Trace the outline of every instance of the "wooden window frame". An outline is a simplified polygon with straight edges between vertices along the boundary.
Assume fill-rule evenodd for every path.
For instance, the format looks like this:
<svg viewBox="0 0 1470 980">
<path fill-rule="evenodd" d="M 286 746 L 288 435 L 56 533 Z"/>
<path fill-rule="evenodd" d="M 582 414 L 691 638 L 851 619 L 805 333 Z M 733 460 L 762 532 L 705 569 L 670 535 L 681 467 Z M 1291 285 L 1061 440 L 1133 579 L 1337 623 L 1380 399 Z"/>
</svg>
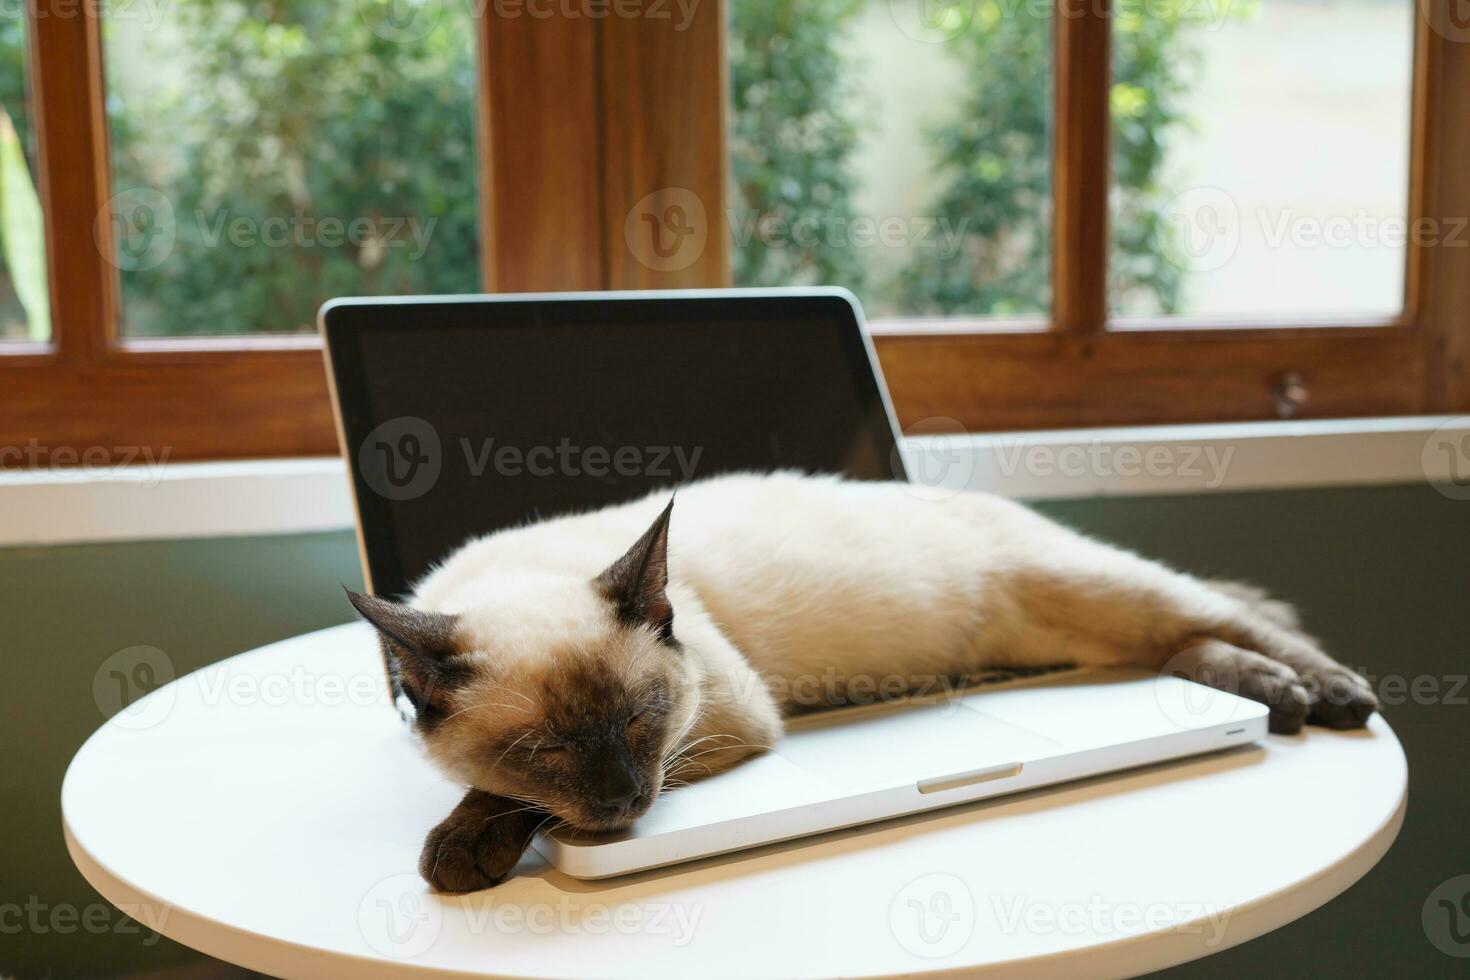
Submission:
<svg viewBox="0 0 1470 980">
<path fill-rule="evenodd" d="M 873 325 L 880 357 L 904 428 L 993 430 L 1277 418 L 1289 407 L 1302 418 L 1470 412 L 1470 249 L 1408 245 L 1404 313 L 1390 320 L 1357 322 L 1111 322 L 1106 309 L 1107 210 L 1109 143 L 1110 18 L 1106 0 L 1057 0 L 1054 172 L 1053 310 L 1049 321 L 1006 325 L 979 319 L 880 321 Z M 487 291 L 692 287 L 728 284 L 727 236 L 712 232 L 698 260 L 678 271 L 658 272 L 638 262 L 625 237 L 624 220 L 639 201 L 674 188 L 696 195 L 718 226 L 727 191 L 725 1 L 700 3 L 685 30 L 653 18 L 497 17 L 491 4 L 478 22 L 480 194 L 483 280 Z M 0 355 L 0 445 L 24 449 L 0 458 L 0 466 L 66 464 L 82 457 L 123 461 L 141 448 L 174 460 L 334 453 L 337 449 L 316 337 L 133 339 L 118 336 L 119 286 L 108 237 L 93 232 L 110 194 L 99 23 L 73 0 L 32 0 L 30 68 L 55 335 L 49 345 L 7 344 Z M 1417 0 L 1408 217 L 1442 222 L 1470 214 L 1470 168 L 1451 164 L 1470 156 L 1470 45 L 1455 40 L 1449 0 Z M 1308 396 L 1304 404 L 1281 401 L 1287 378 Z"/>
</svg>

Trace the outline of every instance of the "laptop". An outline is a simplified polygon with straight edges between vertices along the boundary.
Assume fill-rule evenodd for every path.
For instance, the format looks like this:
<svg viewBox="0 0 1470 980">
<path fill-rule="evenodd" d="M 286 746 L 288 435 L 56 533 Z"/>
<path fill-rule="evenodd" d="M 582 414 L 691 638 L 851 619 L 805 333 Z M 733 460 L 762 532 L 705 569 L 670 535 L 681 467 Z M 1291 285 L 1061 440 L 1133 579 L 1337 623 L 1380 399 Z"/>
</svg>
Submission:
<svg viewBox="0 0 1470 980">
<path fill-rule="evenodd" d="M 731 471 L 788 468 L 874 480 L 907 479 L 895 419 L 859 304 L 841 289 L 763 289 L 338 299 L 324 305 L 319 317 L 342 449 L 351 473 L 365 579 L 375 595 L 403 595 L 438 560 L 470 537 L 544 517 L 621 502 L 660 488 Z M 774 750 L 715 777 L 667 792 L 631 830 L 608 838 L 566 830 L 539 837 L 534 845 L 559 870 L 582 879 L 608 877 L 1248 743 L 1266 734 L 1266 707 L 1180 679 L 1136 671 L 1066 671 L 1027 677 L 1000 675 L 976 686 L 794 718 Z"/>
</svg>

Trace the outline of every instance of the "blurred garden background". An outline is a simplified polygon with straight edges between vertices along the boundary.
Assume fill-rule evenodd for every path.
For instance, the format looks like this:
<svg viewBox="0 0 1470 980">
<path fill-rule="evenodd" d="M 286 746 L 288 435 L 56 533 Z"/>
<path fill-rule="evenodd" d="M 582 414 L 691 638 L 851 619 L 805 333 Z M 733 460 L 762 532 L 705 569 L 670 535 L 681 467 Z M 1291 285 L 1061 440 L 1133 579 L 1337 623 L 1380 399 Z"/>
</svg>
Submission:
<svg viewBox="0 0 1470 980">
<path fill-rule="evenodd" d="M 114 200 L 97 233 L 114 236 L 126 336 L 310 331 L 319 302 L 334 295 L 469 292 L 479 290 L 472 8 L 466 0 L 424 0 L 409 32 L 391 0 L 137 1 L 108 7 L 103 30 Z M 732 113 L 729 122 L 732 193 L 718 232 L 732 236 L 733 278 L 738 285 L 837 284 L 854 289 L 874 316 L 1045 316 L 1050 303 L 1052 7 L 1046 0 L 728 0 Z M 1403 250 L 1384 229 L 1405 219 L 1413 4 L 1403 0 L 1116 0 L 1114 23 L 1111 306 L 1117 314 L 1383 314 L 1397 311 L 1403 286 Z M 0 187 L 0 340 L 47 339 L 44 272 L 33 186 L 35 144 L 27 111 L 25 23 L 9 7 L 0 25 Z M 1335 245 L 1300 233 L 1348 219 L 1359 229 Z"/>
</svg>

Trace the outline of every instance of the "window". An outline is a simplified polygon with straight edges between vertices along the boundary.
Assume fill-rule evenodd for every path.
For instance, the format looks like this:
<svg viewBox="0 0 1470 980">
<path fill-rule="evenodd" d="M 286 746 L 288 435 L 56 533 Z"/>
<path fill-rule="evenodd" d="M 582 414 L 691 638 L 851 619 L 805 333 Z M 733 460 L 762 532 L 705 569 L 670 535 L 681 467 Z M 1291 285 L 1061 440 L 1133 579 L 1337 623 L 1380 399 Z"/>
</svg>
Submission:
<svg viewBox="0 0 1470 980">
<path fill-rule="evenodd" d="M 1123 0 L 1114 19 L 1111 103 L 1113 151 L 1109 308 L 1116 316 L 1169 315 L 1223 319 L 1342 317 L 1387 320 L 1403 313 L 1407 252 L 1414 0 L 1348 0 L 1328 5 L 1309 0 L 1259 0 L 1252 4 L 1188 3 L 1170 6 L 1139 0 Z"/>
<path fill-rule="evenodd" d="M 1470 235 L 1454 235 L 1464 190 L 1441 162 L 1451 121 L 1443 79 L 1459 77 L 1463 31 L 1440 5 L 1396 0 L 1262 0 L 1249 4 L 1196 0 L 1057 0 L 1056 4 L 979 0 L 843 5 L 730 0 L 733 107 L 730 149 L 740 208 L 752 147 L 776 162 L 782 133 L 765 102 L 750 107 L 741 93 L 779 92 L 789 121 L 816 112 L 852 119 L 857 149 L 815 145 L 759 182 L 777 214 L 810 173 L 843 173 L 854 190 L 830 211 L 857 210 L 875 222 L 890 212 L 862 187 L 917 172 L 901 215 L 939 214 L 953 227 L 969 223 L 967 246 L 916 291 L 913 274 L 885 279 L 849 253 L 842 269 L 872 313 L 881 357 L 904 424 L 929 429 L 992 429 L 1434 411 L 1466 403 L 1464 369 L 1440 352 L 1463 347 L 1464 298 L 1445 276 L 1451 267 L 1469 271 Z M 751 78 L 751 37 L 823 70 L 805 75 L 767 57 L 764 78 Z M 742 282 L 742 251 L 802 253 L 777 237 L 749 244 L 737 234 L 735 275 Z M 886 162 L 867 171 L 862 139 L 882 142 Z M 858 96 L 831 97 L 838 74 Z M 906 131 L 882 110 L 900 103 Z M 804 28 L 831 41 L 805 41 Z M 990 264 L 964 261 L 978 251 Z"/>
<path fill-rule="evenodd" d="M 187 0 L 149 20 L 147 5 L 121 5 L 102 23 L 112 190 L 107 206 L 115 231 L 111 255 L 121 282 L 120 334 L 127 337 L 197 334 L 311 333 L 320 302 L 338 295 L 477 291 L 479 284 L 475 194 L 473 34 L 467 5 L 444 4 L 406 30 L 396 29 L 389 2 L 380 5 L 311 0 L 264 6 L 240 0 Z"/>
<path fill-rule="evenodd" d="M 46 343 L 51 335 L 43 224 L 36 188 L 36 148 L 30 113 L 26 22 L 22 17 L 8 16 L 0 20 L 0 343 Z"/>
<path fill-rule="evenodd" d="M 1052 13 L 1044 4 L 1018 5 L 1004 14 L 997 3 L 975 9 L 839 0 L 731 0 L 729 35 L 731 94 L 729 150 L 734 181 L 727 221 L 737 285 L 837 284 L 861 296 L 870 317 L 964 316 L 1041 319 L 1050 310 Z"/>
<path fill-rule="evenodd" d="M 45 0 L 27 17 L 0 21 L 0 100 L 16 135 L 8 154 L 1 120 L 0 443 L 114 454 L 143 444 L 176 460 L 336 451 L 312 314 L 319 300 L 338 293 L 687 287 L 741 283 L 840 282 L 864 299 L 900 419 L 909 428 L 1012 428 L 1470 410 L 1470 146 L 1470 37 L 1448 0 L 1255 0 L 726 0 L 722 3 L 531 4 L 200 0 L 106 7 Z M 22 160 L 37 204 L 30 219 L 23 204 Z"/>
</svg>

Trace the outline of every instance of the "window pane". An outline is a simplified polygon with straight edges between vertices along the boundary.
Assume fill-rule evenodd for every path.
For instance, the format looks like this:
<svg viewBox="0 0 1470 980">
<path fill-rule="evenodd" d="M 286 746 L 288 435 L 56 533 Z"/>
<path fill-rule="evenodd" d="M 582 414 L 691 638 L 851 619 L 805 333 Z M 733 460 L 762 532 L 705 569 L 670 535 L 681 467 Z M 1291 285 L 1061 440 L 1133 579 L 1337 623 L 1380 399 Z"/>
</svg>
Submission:
<svg viewBox="0 0 1470 980">
<path fill-rule="evenodd" d="M 36 189 L 36 151 L 29 110 L 27 27 L 23 5 L 0 17 L 0 122 L 0 342 L 15 341 L 48 342 L 51 337 L 48 283 L 41 211 Z"/>
<path fill-rule="evenodd" d="M 1404 289 L 1413 15 L 1412 0 L 1258 0 L 1248 5 L 1221 0 L 1119 0 L 1114 37 L 1111 307 L 1118 314 L 1194 314 L 1208 316 L 1392 315 L 1401 309 Z"/>
<path fill-rule="evenodd" d="M 107 18 L 104 37 L 114 194 L 109 207 L 123 292 L 123 332 L 129 335 L 226 334 L 310 331 L 320 302 L 335 295 L 477 291 L 479 287 L 474 137 L 474 37 L 467 3 L 389 0 L 291 0 L 267 5 L 228 0 L 175 0 L 154 20 L 149 5 L 118 6 Z"/>
<path fill-rule="evenodd" d="M 852 288 L 873 316 L 1044 314 L 1050 306 L 1051 4 L 968 0 L 731 0 L 729 53 L 732 73 L 731 162 L 735 186 L 727 221 L 737 285 L 835 284 Z"/>
</svg>

